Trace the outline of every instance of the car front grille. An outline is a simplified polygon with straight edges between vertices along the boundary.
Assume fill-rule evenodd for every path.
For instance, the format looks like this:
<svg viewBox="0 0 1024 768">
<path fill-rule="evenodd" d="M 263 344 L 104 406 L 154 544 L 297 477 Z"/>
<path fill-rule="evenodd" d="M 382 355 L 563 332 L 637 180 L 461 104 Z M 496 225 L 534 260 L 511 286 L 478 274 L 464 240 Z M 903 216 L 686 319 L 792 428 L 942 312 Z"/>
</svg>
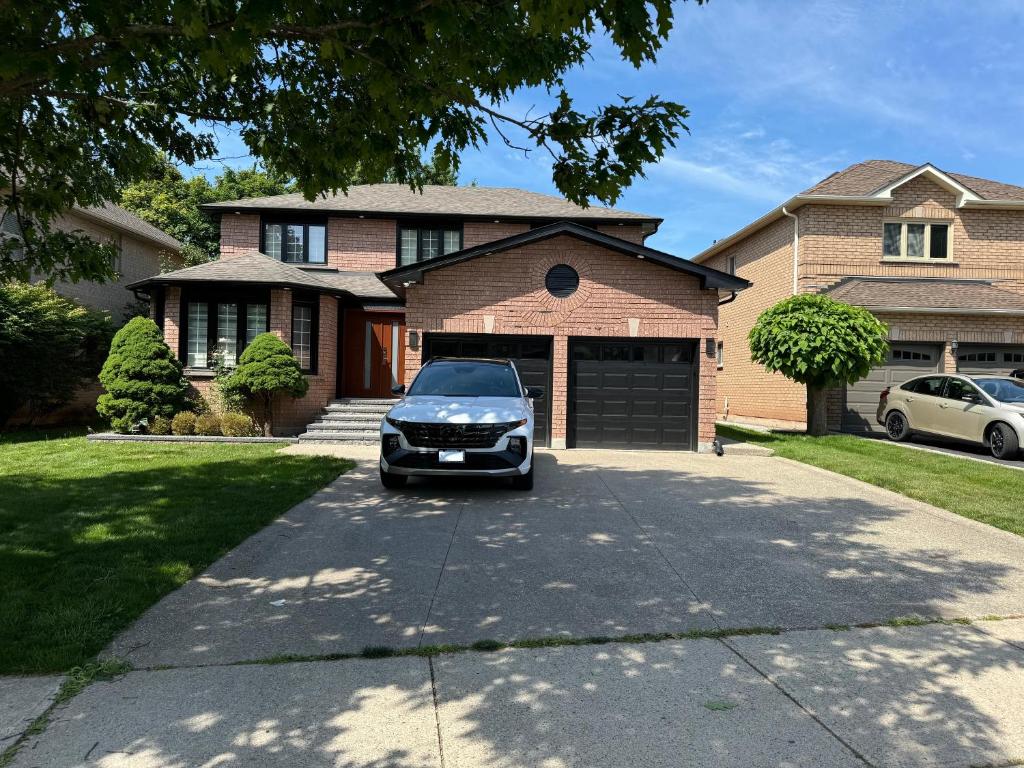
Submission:
<svg viewBox="0 0 1024 768">
<path fill-rule="evenodd" d="M 410 445 L 423 448 L 456 449 L 484 448 L 493 447 L 502 435 L 516 427 L 508 423 L 486 424 L 444 424 L 409 422 L 401 422 L 400 430 Z"/>
</svg>

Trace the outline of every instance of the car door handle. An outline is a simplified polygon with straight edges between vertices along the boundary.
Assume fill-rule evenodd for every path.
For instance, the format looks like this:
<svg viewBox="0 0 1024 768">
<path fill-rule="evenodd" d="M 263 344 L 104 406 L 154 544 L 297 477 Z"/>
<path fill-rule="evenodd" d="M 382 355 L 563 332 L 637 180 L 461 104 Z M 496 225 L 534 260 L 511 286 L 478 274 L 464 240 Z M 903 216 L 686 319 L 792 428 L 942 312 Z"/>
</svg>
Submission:
<svg viewBox="0 0 1024 768">
<path fill-rule="evenodd" d="M 905 400 L 907 403 L 912 402 L 916 399 L 912 397 L 906 397 Z"/>
<path fill-rule="evenodd" d="M 939 406 L 940 408 L 945 409 L 949 407 L 949 405 L 945 403 L 940 403 Z"/>
</svg>

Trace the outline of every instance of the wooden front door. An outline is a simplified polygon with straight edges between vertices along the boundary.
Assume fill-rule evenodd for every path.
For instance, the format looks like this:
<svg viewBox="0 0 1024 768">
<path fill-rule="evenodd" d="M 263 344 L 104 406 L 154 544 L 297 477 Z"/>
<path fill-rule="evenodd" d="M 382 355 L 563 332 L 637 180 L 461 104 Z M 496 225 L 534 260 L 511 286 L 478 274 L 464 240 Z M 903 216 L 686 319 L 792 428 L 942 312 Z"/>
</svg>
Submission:
<svg viewBox="0 0 1024 768">
<path fill-rule="evenodd" d="M 392 387 L 404 383 L 405 347 L 404 341 L 405 331 L 404 315 L 397 313 L 348 310 L 344 321 L 343 366 L 343 395 L 349 397 L 392 398 Z"/>
</svg>

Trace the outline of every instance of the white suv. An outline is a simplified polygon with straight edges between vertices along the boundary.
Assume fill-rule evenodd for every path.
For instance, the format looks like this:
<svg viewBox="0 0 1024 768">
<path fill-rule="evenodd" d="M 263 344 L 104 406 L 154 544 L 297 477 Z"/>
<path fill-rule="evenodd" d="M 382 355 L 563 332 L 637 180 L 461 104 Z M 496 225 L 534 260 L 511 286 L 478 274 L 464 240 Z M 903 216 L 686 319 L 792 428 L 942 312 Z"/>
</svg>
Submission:
<svg viewBox="0 0 1024 768">
<path fill-rule="evenodd" d="M 422 367 L 406 393 L 404 386 L 394 389 L 396 394 L 404 394 L 403 400 L 391 408 L 381 423 L 380 479 L 385 488 L 400 488 L 410 476 L 471 476 L 510 477 L 514 488 L 525 490 L 533 489 L 533 462 L 534 400 L 543 396 L 541 389 L 523 387 L 514 363 L 503 359 L 433 358 Z"/>
</svg>

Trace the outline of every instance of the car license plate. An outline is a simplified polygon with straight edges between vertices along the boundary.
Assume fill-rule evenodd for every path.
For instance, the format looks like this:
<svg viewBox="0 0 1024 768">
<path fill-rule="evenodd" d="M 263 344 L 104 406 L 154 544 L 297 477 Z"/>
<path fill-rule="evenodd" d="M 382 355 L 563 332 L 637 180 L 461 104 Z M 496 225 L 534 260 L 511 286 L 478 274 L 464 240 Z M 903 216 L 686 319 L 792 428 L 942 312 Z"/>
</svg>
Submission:
<svg viewBox="0 0 1024 768">
<path fill-rule="evenodd" d="M 465 463 L 465 451 L 459 450 L 440 450 L 438 458 L 439 463 Z"/>
</svg>

